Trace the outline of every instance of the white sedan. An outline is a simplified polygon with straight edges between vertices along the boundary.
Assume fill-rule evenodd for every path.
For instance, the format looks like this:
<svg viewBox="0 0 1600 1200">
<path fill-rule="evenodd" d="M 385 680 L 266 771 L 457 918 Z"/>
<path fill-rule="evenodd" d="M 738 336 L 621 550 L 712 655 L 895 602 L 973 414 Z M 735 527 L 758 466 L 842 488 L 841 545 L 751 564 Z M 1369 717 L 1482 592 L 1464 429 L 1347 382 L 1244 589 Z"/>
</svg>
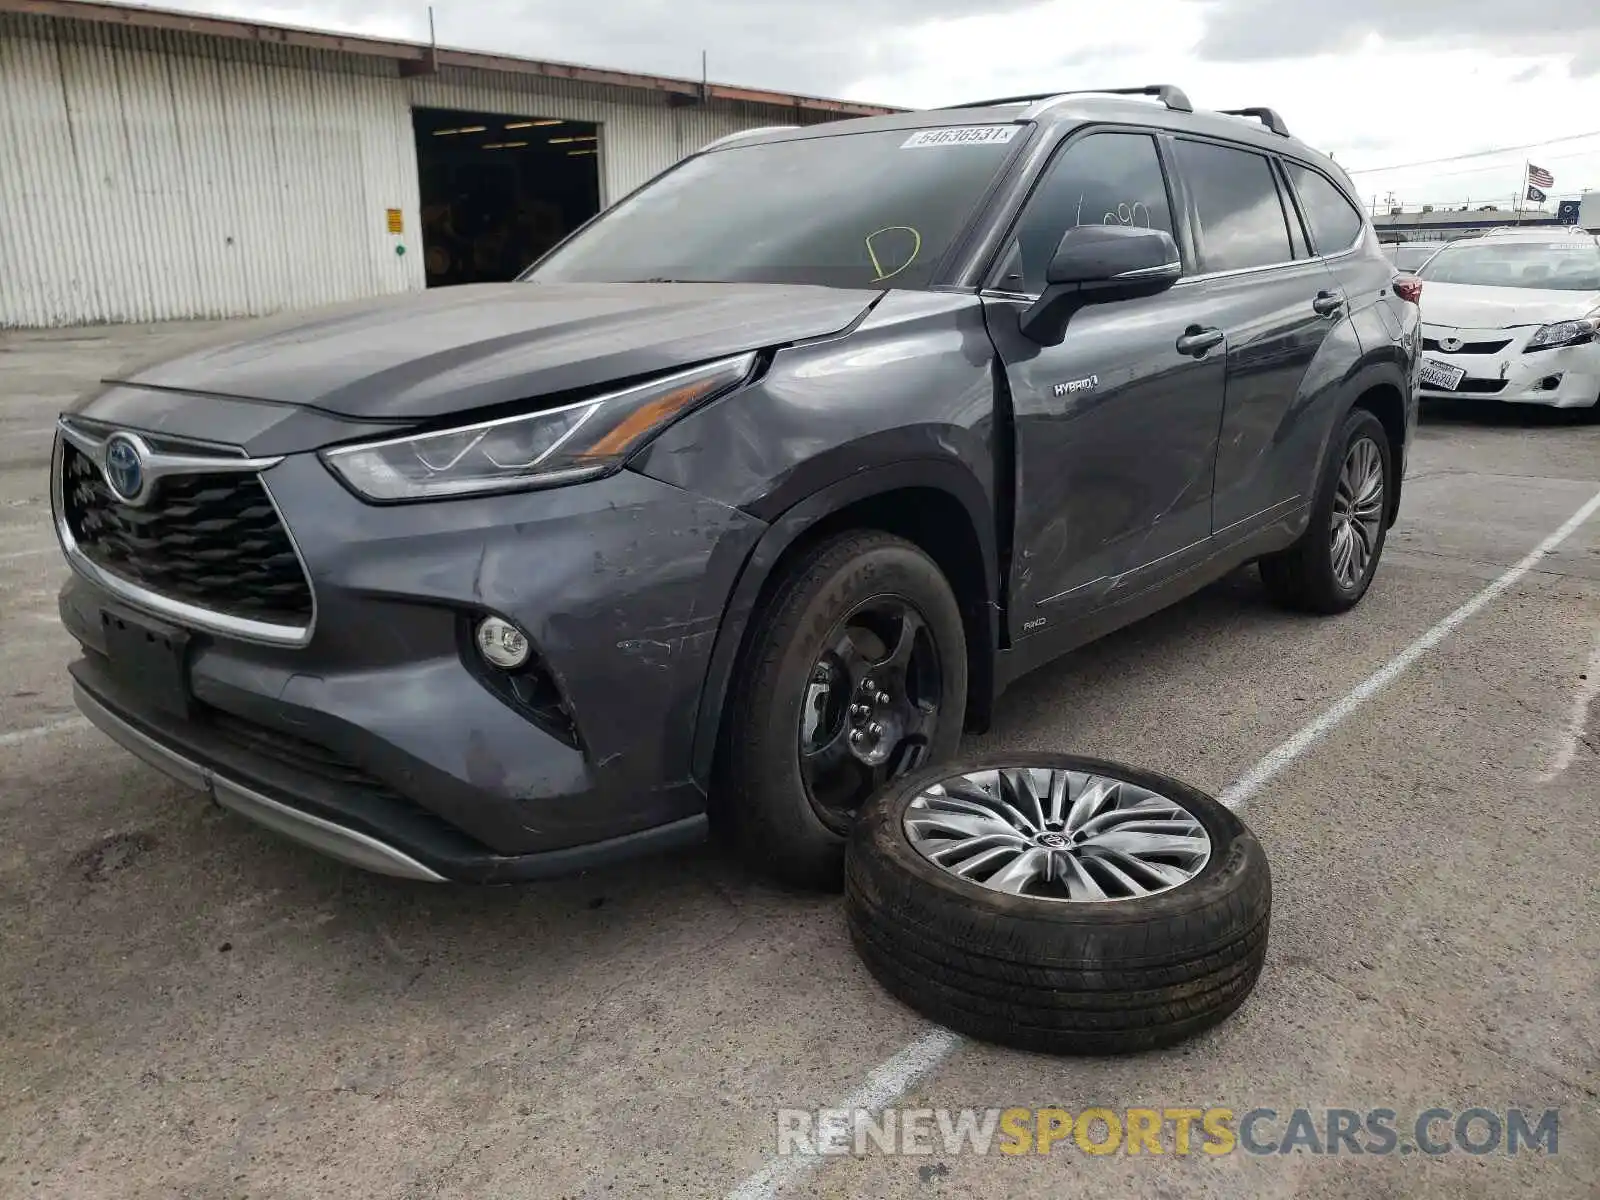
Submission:
<svg viewBox="0 0 1600 1200">
<path fill-rule="evenodd" d="M 1425 399 L 1468 398 L 1572 408 L 1600 405 L 1600 238 L 1580 232 L 1563 235 L 1546 231 L 1495 234 L 1451 243 L 1434 254 L 1416 273 L 1424 282 L 1421 299 L 1424 345 L 1420 394 Z"/>
</svg>

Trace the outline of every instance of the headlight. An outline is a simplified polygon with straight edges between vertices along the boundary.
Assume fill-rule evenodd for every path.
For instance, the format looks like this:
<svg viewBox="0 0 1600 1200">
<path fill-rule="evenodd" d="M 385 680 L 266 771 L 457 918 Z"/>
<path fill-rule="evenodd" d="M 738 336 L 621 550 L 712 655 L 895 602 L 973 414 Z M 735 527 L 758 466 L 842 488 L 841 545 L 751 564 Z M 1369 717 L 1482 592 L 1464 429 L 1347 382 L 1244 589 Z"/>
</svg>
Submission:
<svg viewBox="0 0 1600 1200">
<path fill-rule="evenodd" d="M 323 451 L 322 460 L 357 493 L 375 501 L 398 501 L 457 496 L 567 483 L 608 473 L 653 433 L 693 408 L 740 385 L 749 377 L 757 356 L 751 352 L 562 407 L 447 430 Z"/>
<path fill-rule="evenodd" d="M 1581 319 L 1557 322 L 1545 325 L 1538 329 L 1524 348 L 1525 352 L 1583 344 L 1594 340 L 1600 328 L 1600 318 L 1592 315 Z"/>
</svg>

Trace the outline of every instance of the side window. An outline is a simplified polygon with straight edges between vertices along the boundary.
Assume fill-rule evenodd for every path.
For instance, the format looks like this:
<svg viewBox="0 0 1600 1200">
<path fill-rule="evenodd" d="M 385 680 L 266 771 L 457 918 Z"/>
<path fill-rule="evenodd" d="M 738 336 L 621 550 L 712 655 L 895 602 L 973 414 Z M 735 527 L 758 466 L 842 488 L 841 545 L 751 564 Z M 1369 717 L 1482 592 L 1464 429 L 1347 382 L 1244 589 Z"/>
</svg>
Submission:
<svg viewBox="0 0 1600 1200">
<path fill-rule="evenodd" d="M 1319 173 L 1299 164 L 1286 162 L 1285 166 L 1306 217 L 1317 252 L 1322 255 L 1338 254 L 1353 246 L 1363 230 L 1364 219 L 1341 190 Z"/>
<path fill-rule="evenodd" d="M 1235 270 L 1287 262 L 1293 259 L 1286 214 L 1268 159 L 1259 154 L 1210 143 L 1179 140 L 1176 144 L 1177 164 L 1194 203 L 1199 224 L 1202 272 Z"/>
<path fill-rule="evenodd" d="M 1076 225 L 1113 224 L 1147 227 L 1173 233 L 1171 209 L 1162 169 L 1153 138 L 1145 133 L 1092 133 L 1071 144 L 1047 167 L 1019 222 L 1000 288 L 1036 294 L 1044 289 L 1046 268 L 1066 231 Z"/>
</svg>

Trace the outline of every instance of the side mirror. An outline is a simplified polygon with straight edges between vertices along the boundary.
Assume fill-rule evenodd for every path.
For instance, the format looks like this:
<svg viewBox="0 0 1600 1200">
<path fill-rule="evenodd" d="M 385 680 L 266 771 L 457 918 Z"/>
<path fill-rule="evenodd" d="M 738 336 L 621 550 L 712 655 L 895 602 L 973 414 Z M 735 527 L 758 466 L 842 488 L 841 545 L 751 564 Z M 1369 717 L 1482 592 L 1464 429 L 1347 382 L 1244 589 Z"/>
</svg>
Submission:
<svg viewBox="0 0 1600 1200">
<path fill-rule="evenodd" d="M 1021 332 L 1041 345 L 1060 344 L 1072 315 L 1086 305 L 1155 295 L 1172 286 L 1182 275 L 1181 255 L 1173 238 L 1166 231 L 1111 225 L 1076 226 L 1065 233 L 1046 271 L 1046 290 L 1021 317 Z"/>
</svg>

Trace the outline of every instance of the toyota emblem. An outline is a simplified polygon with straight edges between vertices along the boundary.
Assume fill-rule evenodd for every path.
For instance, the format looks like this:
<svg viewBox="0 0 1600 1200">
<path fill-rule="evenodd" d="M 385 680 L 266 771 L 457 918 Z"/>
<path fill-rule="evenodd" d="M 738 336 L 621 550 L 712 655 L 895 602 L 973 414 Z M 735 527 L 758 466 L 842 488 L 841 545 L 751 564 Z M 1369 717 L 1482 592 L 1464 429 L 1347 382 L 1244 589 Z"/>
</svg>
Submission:
<svg viewBox="0 0 1600 1200">
<path fill-rule="evenodd" d="M 146 483 L 143 452 L 137 441 L 127 435 L 118 433 L 111 436 L 106 443 L 104 474 L 108 484 L 118 499 L 128 503 L 135 503 L 144 492 Z"/>
<path fill-rule="evenodd" d="M 1440 340 L 1440 346 L 1443 351 L 1452 353 L 1457 352 L 1461 349 L 1464 344 L 1461 339 L 1454 337 L 1447 337 Z"/>
</svg>

